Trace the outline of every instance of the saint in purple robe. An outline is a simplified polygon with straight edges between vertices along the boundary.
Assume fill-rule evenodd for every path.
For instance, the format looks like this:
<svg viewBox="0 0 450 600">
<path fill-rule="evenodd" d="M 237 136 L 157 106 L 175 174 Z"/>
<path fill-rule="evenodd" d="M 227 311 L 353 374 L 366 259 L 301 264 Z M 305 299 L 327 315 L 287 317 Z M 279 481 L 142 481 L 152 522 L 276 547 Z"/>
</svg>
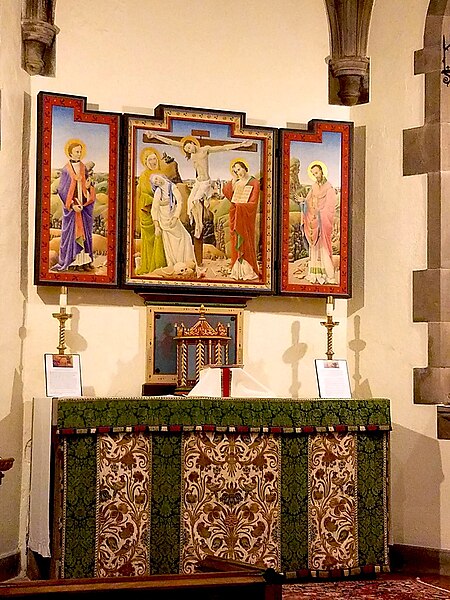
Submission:
<svg viewBox="0 0 450 600">
<path fill-rule="evenodd" d="M 88 178 L 88 173 L 85 165 L 80 161 L 69 161 L 62 170 L 58 189 L 58 193 L 63 203 L 63 211 L 59 259 L 53 270 L 66 270 L 71 266 L 89 270 L 93 270 L 93 245 L 92 241 L 95 195 L 95 190 Z"/>
</svg>

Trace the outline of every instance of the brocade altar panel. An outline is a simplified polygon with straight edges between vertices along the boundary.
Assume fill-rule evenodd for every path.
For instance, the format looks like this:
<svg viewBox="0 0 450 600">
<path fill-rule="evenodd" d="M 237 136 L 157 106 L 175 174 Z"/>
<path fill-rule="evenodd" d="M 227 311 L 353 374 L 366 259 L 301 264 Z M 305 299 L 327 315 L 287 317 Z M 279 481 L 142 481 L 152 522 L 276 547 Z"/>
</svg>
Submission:
<svg viewBox="0 0 450 600">
<path fill-rule="evenodd" d="M 191 572 L 206 554 L 276 569 L 289 577 L 342 576 L 388 570 L 387 527 L 387 473 L 390 421 L 389 400 L 177 398 L 57 399 L 56 447 L 56 491 L 53 551 L 56 577 L 120 576 Z"/>
</svg>

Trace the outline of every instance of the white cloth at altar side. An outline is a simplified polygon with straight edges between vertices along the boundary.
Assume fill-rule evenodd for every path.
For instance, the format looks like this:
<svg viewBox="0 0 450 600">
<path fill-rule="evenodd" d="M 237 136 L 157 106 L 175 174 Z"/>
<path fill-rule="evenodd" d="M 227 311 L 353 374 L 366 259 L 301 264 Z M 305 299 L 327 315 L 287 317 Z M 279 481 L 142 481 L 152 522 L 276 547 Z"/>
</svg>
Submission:
<svg viewBox="0 0 450 600">
<path fill-rule="evenodd" d="M 251 375 L 241 367 L 230 367 L 231 375 L 231 382 L 230 397 L 242 398 L 249 397 L 275 398 L 276 394 L 259 382 Z M 218 367 L 206 367 L 200 371 L 199 380 L 198 382 L 187 395 L 198 397 L 202 396 L 211 397 L 222 397 L 221 384 L 221 374 L 222 368 Z"/>
<path fill-rule="evenodd" d="M 50 557 L 50 518 L 49 513 L 50 491 L 51 438 L 52 414 L 52 398 L 33 398 L 33 419 L 32 442 L 31 471 L 30 502 L 29 539 L 28 545 L 29 549 L 44 557 Z"/>
</svg>

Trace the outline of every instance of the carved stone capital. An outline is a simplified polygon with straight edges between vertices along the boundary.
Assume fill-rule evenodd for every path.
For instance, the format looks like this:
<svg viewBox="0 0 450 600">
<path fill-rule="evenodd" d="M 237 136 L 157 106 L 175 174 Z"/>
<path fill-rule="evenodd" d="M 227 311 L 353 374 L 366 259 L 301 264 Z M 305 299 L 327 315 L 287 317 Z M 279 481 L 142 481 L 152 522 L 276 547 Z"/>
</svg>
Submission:
<svg viewBox="0 0 450 600">
<path fill-rule="evenodd" d="M 41 73 L 45 65 L 44 56 L 46 49 L 50 47 L 53 42 L 56 35 L 59 31 L 58 27 L 45 21 L 40 20 L 24 19 L 22 22 L 22 37 L 25 48 L 25 68 L 30 75 L 36 75 Z"/>
<path fill-rule="evenodd" d="M 332 76 L 337 79 L 339 87 L 338 96 L 342 103 L 349 106 L 367 101 L 368 93 L 369 60 L 366 55 L 369 29 L 373 0 L 325 0 L 330 31 L 330 56 L 329 65 Z"/>
<path fill-rule="evenodd" d="M 369 66 L 369 58 L 353 56 L 355 57 L 347 57 L 331 59 L 329 63 L 333 76 L 339 80 L 339 90 L 338 94 L 344 105 L 351 106 L 357 104 L 360 97 L 362 84 L 368 72 Z"/>
<path fill-rule="evenodd" d="M 369 58 L 353 56 L 352 57 L 332 58 L 329 62 L 335 76 L 338 77 L 350 75 L 355 75 L 359 77 L 363 77 L 366 74 L 369 62 Z"/>
</svg>

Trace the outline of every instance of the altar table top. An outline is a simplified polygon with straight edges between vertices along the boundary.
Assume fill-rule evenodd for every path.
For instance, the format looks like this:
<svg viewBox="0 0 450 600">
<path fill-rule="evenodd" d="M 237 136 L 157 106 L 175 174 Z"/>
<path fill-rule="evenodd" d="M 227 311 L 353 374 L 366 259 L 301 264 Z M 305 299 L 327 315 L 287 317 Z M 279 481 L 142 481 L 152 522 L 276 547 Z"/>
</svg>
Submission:
<svg viewBox="0 0 450 600">
<path fill-rule="evenodd" d="M 103 428 L 132 427 L 144 425 L 150 428 L 179 428 L 184 431 L 197 427 L 209 426 L 219 430 L 234 427 L 247 427 L 253 430 L 269 428 L 271 432 L 278 429 L 282 432 L 310 433 L 338 429 L 351 431 L 378 430 L 389 430 L 391 426 L 389 400 L 380 398 L 370 399 L 330 399 L 252 398 L 148 397 L 126 398 L 61 398 L 56 400 L 56 426 L 58 432 L 66 434 L 88 430 L 93 433 L 92 429 Z"/>
</svg>

